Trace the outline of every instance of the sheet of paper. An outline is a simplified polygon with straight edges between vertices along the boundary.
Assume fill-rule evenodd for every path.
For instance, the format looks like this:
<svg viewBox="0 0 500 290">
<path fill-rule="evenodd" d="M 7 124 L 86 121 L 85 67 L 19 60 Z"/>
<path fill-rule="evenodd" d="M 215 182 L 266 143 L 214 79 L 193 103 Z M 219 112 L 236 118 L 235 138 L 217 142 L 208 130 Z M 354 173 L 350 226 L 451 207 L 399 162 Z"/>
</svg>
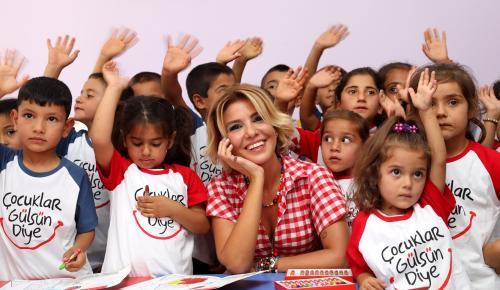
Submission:
<svg viewBox="0 0 500 290">
<path fill-rule="evenodd" d="M 128 290 L 148 290 L 152 289 L 163 290 L 175 290 L 194 289 L 198 290 L 209 289 L 216 289 L 232 283 L 264 272 L 263 270 L 259 272 L 255 272 L 243 274 L 226 276 L 226 277 L 205 276 L 197 275 L 184 275 L 172 274 L 160 277 L 124 288 Z"/>
<path fill-rule="evenodd" d="M 38 290 L 42 289 L 53 290 L 79 289 L 104 288 L 111 287 L 120 283 L 129 273 L 131 268 L 129 267 L 115 273 L 109 273 L 105 274 L 101 273 L 83 276 L 75 279 L 68 278 L 37 280 L 14 280 L 9 282 L 0 289 L 19 290 Z"/>
</svg>

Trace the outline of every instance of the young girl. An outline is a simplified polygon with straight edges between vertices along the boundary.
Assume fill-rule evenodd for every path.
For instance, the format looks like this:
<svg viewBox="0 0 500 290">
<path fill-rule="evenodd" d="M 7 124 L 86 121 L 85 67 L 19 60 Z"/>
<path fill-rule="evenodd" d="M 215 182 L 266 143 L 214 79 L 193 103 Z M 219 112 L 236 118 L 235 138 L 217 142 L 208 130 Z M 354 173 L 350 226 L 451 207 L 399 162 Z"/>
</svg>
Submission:
<svg viewBox="0 0 500 290">
<path fill-rule="evenodd" d="M 436 84 L 433 74 L 430 78 L 427 70 L 420 75 L 417 95 L 411 90 L 412 100 L 426 129 L 426 138 L 415 123 L 399 117 L 388 119 L 384 124 L 365 145 L 365 151 L 355 166 L 355 183 L 357 188 L 354 194 L 354 200 L 360 211 L 352 226 L 352 233 L 347 253 L 350 265 L 361 289 L 444 289 L 453 288 L 455 282 L 452 276 L 452 263 L 456 255 L 452 250 L 450 233 L 446 225 L 447 218 L 455 204 L 454 197 L 445 184 L 445 145 L 439 129 L 438 122 L 431 109 L 431 97 L 436 89 Z"/>
<path fill-rule="evenodd" d="M 337 182 L 340 186 L 347 206 L 346 220 L 349 228 L 351 228 L 352 223 L 358 211 L 352 199 L 353 192 L 352 173 L 352 169 L 356 160 L 361 152 L 362 145 L 369 138 L 369 130 L 366 121 L 358 114 L 351 111 L 339 109 L 327 112 L 324 117 L 320 130 L 321 138 L 321 148 L 323 159 L 326 165 L 332 172 Z"/>
<path fill-rule="evenodd" d="M 213 161 L 222 161 L 228 170 L 213 178 L 208 185 L 208 197 L 207 214 L 211 216 L 218 258 L 230 272 L 237 273 L 247 272 L 253 269 L 260 270 L 285 271 L 290 268 L 328 268 L 345 266 L 345 253 L 348 237 L 347 228 L 344 220 L 345 204 L 339 189 L 327 169 L 314 164 L 293 159 L 287 156 L 288 144 L 293 128 L 290 118 L 277 110 L 264 90 L 250 85 L 237 85 L 213 105 L 208 120 L 208 135 L 209 139 L 207 153 Z"/>
<path fill-rule="evenodd" d="M 467 137 L 472 135 L 468 132 L 470 122 L 479 123 L 476 118 L 479 106 L 474 81 L 464 68 L 458 65 L 450 64 L 438 64 L 427 67 L 436 72 L 436 78 L 438 86 L 432 100 L 433 108 L 446 144 L 447 159 L 446 170 L 446 183 L 455 196 L 457 204 L 448 219 L 448 223 L 457 252 L 475 289 L 500 289 L 500 279 L 493 269 L 485 265 L 482 248 L 492 235 L 496 236 L 493 231 L 500 214 L 500 154 L 473 141 Z M 412 88 L 416 82 L 412 79 Z"/>
<path fill-rule="evenodd" d="M 111 212 L 108 240 L 102 271 L 107 272 L 119 270 L 131 263 L 132 268 L 130 276 L 148 276 L 171 273 L 186 274 L 192 273 L 192 267 L 193 233 L 206 233 L 209 229 L 209 223 L 202 205 L 206 198 L 206 191 L 201 181 L 193 171 L 188 168 L 190 157 L 189 126 L 183 126 L 184 111 L 173 107 L 167 100 L 154 97 L 133 97 L 126 102 L 120 113 L 120 134 L 123 142 L 115 149 L 111 142 L 112 128 L 115 111 L 121 92 L 127 85 L 127 80 L 119 77 L 114 61 L 104 65 L 103 73 L 108 84 L 103 99 L 98 107 L 90 133 L 93 143 L 100 176 L 105 186 L 110 190 Z"/>
</svg>

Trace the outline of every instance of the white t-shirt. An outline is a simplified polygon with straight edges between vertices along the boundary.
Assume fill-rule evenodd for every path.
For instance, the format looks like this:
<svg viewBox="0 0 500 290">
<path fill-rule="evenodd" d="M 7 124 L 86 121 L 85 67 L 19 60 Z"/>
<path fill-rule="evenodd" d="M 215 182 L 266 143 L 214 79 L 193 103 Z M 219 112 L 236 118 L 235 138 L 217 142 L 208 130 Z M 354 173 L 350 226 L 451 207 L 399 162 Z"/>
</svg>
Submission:
<svg viewBox="0 0 500 290">
<path fill-rule="evenodd" d="M 97 218 L 89 182 L 85 171 L 63 157 L 56 168 L 48 172 L 33 172 L 24 165 L 22 159 L 22 151 L 15 151 L 0 145 L 0 214 L 0 280 L 25 279 L 46 279 L 51 278 L 74 277 L 92 273 L 90 266 L 88 262 L 77 272 L 70 272 L 58 269 L 63 259 L 63 254 L 74 245 L 76 233 L 85 233 L 93 230 L 97 224 Z"/>
<path fill-rule="evenodd" d="M 95 230 L 95 237 L 90 248 L 88 249 L 87 254 L 90 263 L 93 268 L 97 268 L 101 266 L 103 262 L 106 248 L 107 236 L 110 216 L 109 193 L 102 183 L 98 174 L 93 147 L 86 128 L 82 128 L 82 123 L 78 122 L 67 137 L 61 140 L 57 148 L 57 152 L 85 170 L 90 180 L 98 219 L 98 224 Z"/>
<path fill-rule="evenodd" d="M 347 256 L 355 277 L 364 272 L 373 273 L 375 277 L 386 283 L 387 289 L 454 289 L 458 286 L 462 289 L 468 289 L 468 281 L 457 260 L 458 255 L 452 246 L 451 236 L 445 222 L 454 205 L 453 195 L 446 187 L 443 194 L 429 181 L 425 187 L 419 202 L 402 215 L 388 216 L 375 209 L 370 212 L 361 211 L 353 222 L 351 238 L 348 245 Z"/>
<path fill-rule="evenodd" d="M 471 281 L 476 289 L 500 289 L 500 279 L 493 269 L 485 265 L 482 249 L 483 245 L 490 239 L 500 214 L 500 204 L 499 200 L 500 190 L 500 154 L 475 142 L 469 142 L 468 147 L 459 155 L 447 160 L 446 179 L 448 186 L 455 196 L 456 206 L 449 217 L 448 223 L 458 256 L 462 261 Z"/>
<path fill-rule="evenodd" d="M 219 175 L 222 171 L 222 166 L 219 164 L 213 164 L 206 154 L 205 151 L 208 143 L 207 128 L 206 124 L 203 121 L 197 114 L 191 111 L 194 127 L 191 137 L 192 147 L 192 152 L 191 167 L 200 178 L 206 187 L 212 178 Z M 193 257 L 209 265 L 213 265 L 217 264 L 217 261 L 215 245 L 212 233 L 202 235 L 195 235 L 195 245 L 193 253 Z"/>
<path fill-rule="evenodd" d="M 335 176 L 335 179 L 341 188 L 342 194 L 346 202 L 346 214 L 345 218 L 350 231 L 351 230 L 353 221 L 357 215 L 359 211 L 355 204 L 353 200 L 354 187 L 353 178 L 350 176 Z"/>
<path fill-rule="evenodd" d="M 110 223 L 106 253 L 102 269 L 103 273 L 118 271 L 130 264 L 132 268 L 130 274 L 132 276 L 155 276 L 175 273 L 180 274 L 192 274 L 193 235 L 174 220 L 168 217 L 162 218 L 146 218 L 136 209 L 137 203 L 137 197 L 144 194 L 145 186 L 149 185 L 150 196 L 165 196 L 187 207 L 191 207 L 206 201 L 206 190 L 199 178 L 191 169 L 178 165 L 164 165 L 164 169 L 156 170 L 142 169 L 115 151 L 112 158 L 109 176 L 104 176 L 99 172 L 104 185 L 110 190 L 111 210 Z"/>
</svg>

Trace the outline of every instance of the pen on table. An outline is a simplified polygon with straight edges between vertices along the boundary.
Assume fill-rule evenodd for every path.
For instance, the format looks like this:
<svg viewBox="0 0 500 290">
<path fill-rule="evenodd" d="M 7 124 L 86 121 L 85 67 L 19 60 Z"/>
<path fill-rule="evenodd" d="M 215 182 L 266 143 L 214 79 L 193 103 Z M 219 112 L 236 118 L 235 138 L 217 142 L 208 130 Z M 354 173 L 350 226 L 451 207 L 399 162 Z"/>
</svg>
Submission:
<svg viewBox="0 0 500 290">
<path fill-rule="evenodd" d="M 72 260 L 76 260 L 77 256 L 81 253 L 81 249 L 77 248 L 74 252 L 67 260 L 68 261 L 63 262 L 59 267 L 59 270 L 61 270 L 65 269 L 66 265 L 66 262 L 71 262 Z"/>
</svg>

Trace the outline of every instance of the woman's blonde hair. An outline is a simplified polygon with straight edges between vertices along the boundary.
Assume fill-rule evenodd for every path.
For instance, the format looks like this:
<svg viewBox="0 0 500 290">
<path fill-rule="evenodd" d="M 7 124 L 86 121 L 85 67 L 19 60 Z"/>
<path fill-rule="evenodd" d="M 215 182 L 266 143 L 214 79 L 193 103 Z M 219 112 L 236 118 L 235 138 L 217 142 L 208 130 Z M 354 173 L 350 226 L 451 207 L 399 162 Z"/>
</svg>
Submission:
<svg viewBox="0 0 500 290">
<path fill-rule="evenodd" d="M 256 111 L 265 122 L 273 126 L 277 134 L 277 141 L 276 152 L 278 155 L 287 154 L 290 139 L 295 129 L 289 115 L 279 112 L 271 101 L 267 92 L 259 87 L 247 84 L 238 84 L 228 89 L 225 95 L 223 96 L 213 104 L 208 115 L 207 121 L 208 131 L 208 144 L 205 152 L 214 163 L 218 162 L 218 146 L 220 142 L 227 134 L 226 128 L 224 124 L 224 113 L 231 104 L 238 101 L 247 100 L 251 102 Z"/>
</svg>

